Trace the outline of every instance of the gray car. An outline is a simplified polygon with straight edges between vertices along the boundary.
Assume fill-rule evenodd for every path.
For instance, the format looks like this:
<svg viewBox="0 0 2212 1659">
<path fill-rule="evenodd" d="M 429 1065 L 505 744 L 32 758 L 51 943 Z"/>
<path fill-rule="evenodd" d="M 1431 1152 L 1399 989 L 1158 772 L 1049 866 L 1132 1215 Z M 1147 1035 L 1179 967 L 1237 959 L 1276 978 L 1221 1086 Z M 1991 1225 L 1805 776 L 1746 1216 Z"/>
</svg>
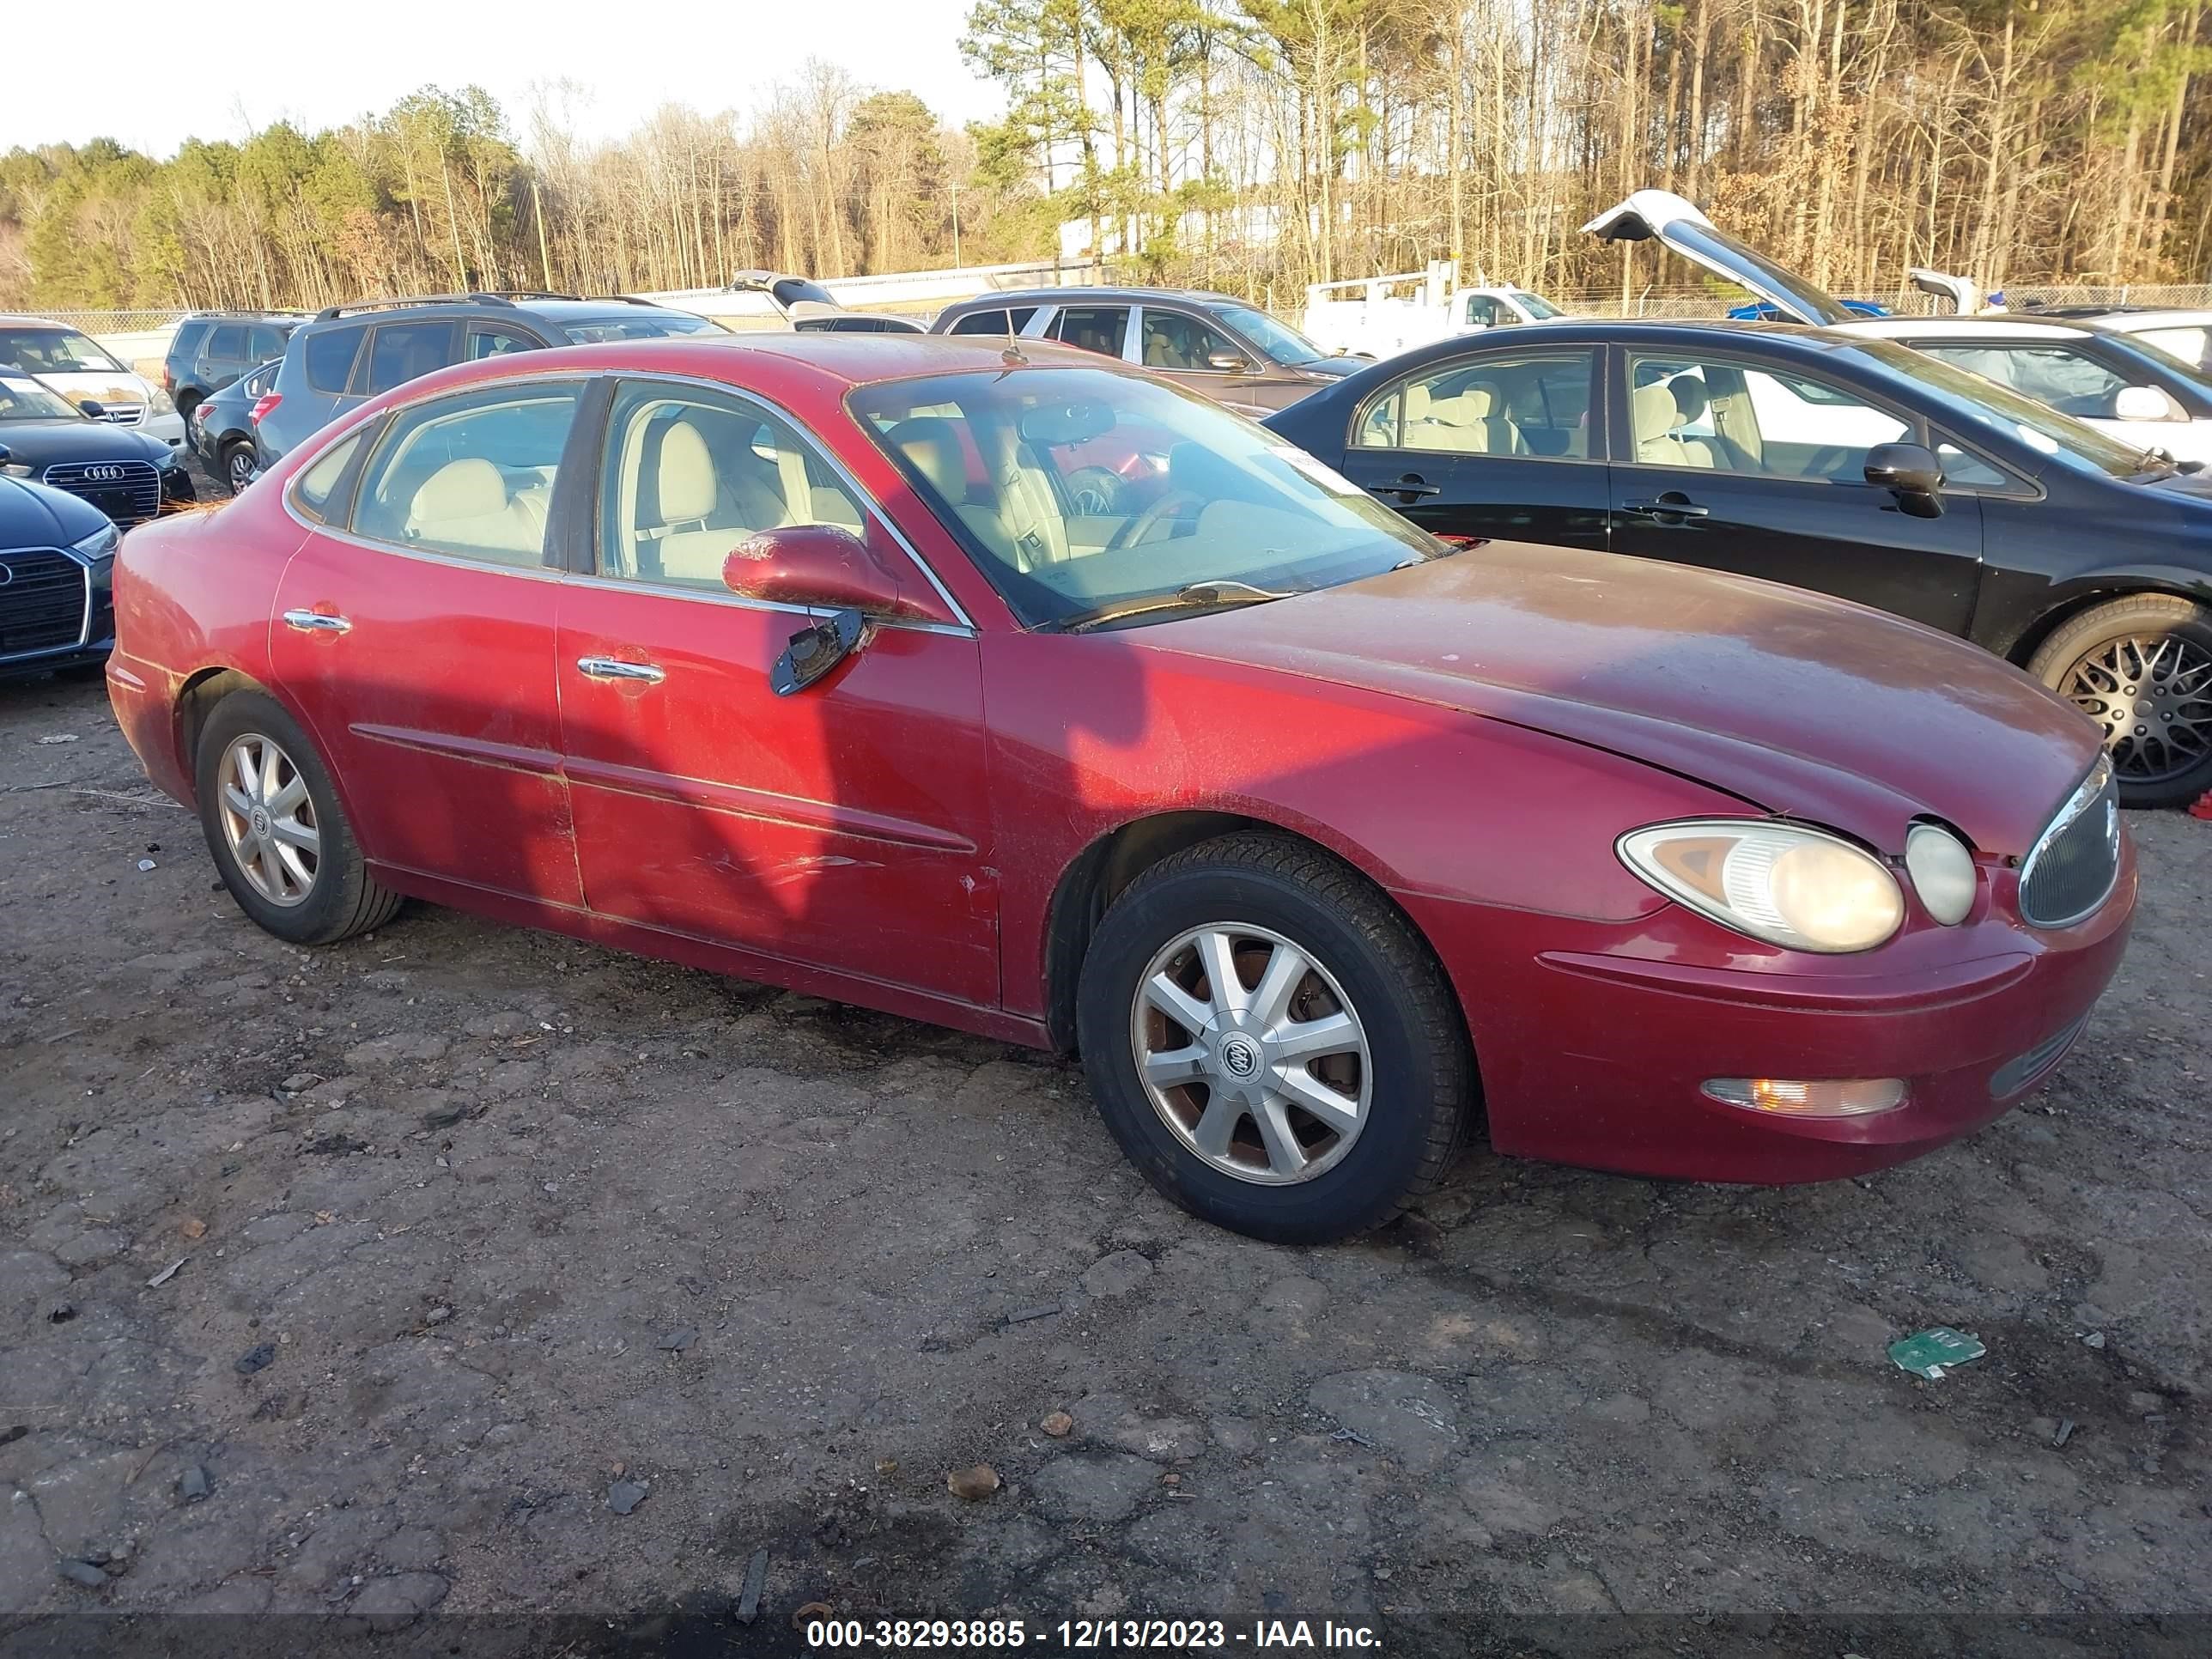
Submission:
<svg viewBox="0 0 2212 1659">
<path fill-rule="evenodd" d="M 393 387 L 454 362 L 553 347 L 606 341 L 728 331 L 705 318 L 622 295 L 592 298 L 529 291 L 500 291 L 373 301 L 326 308 L 292 333 L 254 430 L 261 465 L 271 465 L 336 417 Z"/>
<path fill-rule="evenodd" d="M 1240 411 L 1258 416 L 1288 407 L 1310 393 L 1365 366 L 1364 359 L 1328 354 L 1297 331 L 1249 303 L 1225 295 L 1194 290 L 1093 287 L 1000 292 L 948 306 L 932 323 L 931 332 L 1054 340 L 1142 366 Z"/>
</svg>

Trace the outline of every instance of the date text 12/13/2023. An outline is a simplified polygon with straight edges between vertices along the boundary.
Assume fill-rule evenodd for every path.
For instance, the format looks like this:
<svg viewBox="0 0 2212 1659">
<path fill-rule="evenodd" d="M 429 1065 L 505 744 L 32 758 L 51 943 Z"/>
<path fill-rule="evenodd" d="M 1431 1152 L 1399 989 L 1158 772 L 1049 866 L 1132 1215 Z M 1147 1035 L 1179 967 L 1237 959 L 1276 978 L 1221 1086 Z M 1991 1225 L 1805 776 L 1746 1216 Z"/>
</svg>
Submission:
<svg viewBox="0 0 2212 1659">
<path fill-rule="evenodd" d="M 1078 1653 L 1109 1650 L 1174 1651 L 1336 1650 L 1377 1650 L 1381 1644 L 1377 1632 L 1369 1626 L 1300 1619 L 1259 1620 L 1243 1627 L 1218 1620 L 1137 1619 L 1030 1621 L 1018 1618 L 950 1620 L 862 1620 L 828 1617 L 805 1621 L 802 1630 L 811 1650 L 936 1650 L 995 1652 Z"/>
</svg>

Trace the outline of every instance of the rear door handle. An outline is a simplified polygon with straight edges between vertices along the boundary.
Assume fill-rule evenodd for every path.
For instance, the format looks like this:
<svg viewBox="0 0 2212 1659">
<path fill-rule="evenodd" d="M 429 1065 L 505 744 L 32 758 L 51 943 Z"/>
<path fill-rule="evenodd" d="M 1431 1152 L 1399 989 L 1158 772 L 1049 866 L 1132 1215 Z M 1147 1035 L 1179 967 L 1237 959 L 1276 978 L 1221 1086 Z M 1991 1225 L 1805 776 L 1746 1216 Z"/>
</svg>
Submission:
<svg viewBox="0 0 2212 1659">
<path fill-rule="evenodd" d="M 656 684 L 665 681 L 665 671 L 654 665 L 604 657 L 586 656 L 578 659 L 577 667 L 586 676 L 601 680 L 636 682 Z"/>
<path fill-rule="evenodd" d="M 1394 483 L 1380 483 L 1368 486 L 1370 492 L 1377 495 L 1395 495 L 1407 500 L 1436 495 L 1441 493 L 1441 486 L 1428 483 L 1417 475 L 1408 474 Z"/>
<path fill-rule="evenodd" d="M 301 609 L 288 610 L 283 613 L 283 620 L 288 626 L 302 632 L 330 632 L 342 635 L 350 631 L 352 625 L 349 620 L 343 616 Z"/>
<path fill-rule="evenodd" d="M 1692 502 L 1686 498 L 1672 499 L 1663 497 L 1656 500 L 1624 502 L 1623 507 L 1627 513 L 1639 516 L 1656 518 L 1702 519 L 1711 515 L 1707 507 Z"/>
</svg>

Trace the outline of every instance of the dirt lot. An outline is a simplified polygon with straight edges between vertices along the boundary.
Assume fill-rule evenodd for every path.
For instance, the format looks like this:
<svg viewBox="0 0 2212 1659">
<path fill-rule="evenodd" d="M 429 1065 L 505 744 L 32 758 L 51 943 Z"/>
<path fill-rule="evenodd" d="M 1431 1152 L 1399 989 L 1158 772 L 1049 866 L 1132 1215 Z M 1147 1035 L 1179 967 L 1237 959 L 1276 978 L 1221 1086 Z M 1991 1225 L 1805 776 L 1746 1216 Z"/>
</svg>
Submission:
<svg viewBox="0 0 2212 1659">
<path fill-rule="evenodd" d="M 468 1651 L 793 1650 L 793 1611 L 812 1601 L 863 1619 L 1020 1612 L 1041 1626 L 1066 1619 L 1150 1614 L 1260 1620 L 1369 1626 L 1388 1651 L 1553 1650 L 1969 1651 L 1972 1632 L 2076 1652 L 2201 1651 L 2211 1626 L 2212 1138 L 2203 1084 L 2212 823 L 2139 816 L 2147 899 L 2131 957 L 2086 1040 L 2038 1101 L 1967 1143 L 1878 1178 L 1789 1191 L 1666 1185 L 1471 1157 L 1449 1194 L 1376 1238 L 1335 1249 L 1269 1249 L 1190 1222 L 1126 1170 L 1068 1065 L 969 1038 L 416 907 L 376 936 L 309 954 L 261 934 L 216 890 L 195 820 L 147 788 L 93 684 L 0 686 L 0 1652 L 173 1651 L 191 1632 L 232 1653 L 308 1628 L 273 1620 L 84 1626 L 87 1612 L 323 1615 L 313 1643 L 370 1630 L 380 1650 Z M 1937 1322 L 1978 1334 L 1989 1355 L 1933 1383 L 1893 1368 L 1884 1346 Z M 734 1623 L 749 1561 L 767 1549 L 757 1623 Z M 966 1502 L 945 1475 L 981 1461 L 1004 1485 Z M 1837 1620 L 1776 1627 L 1742 1614 L 1774 1610 Z"/>
</svg>

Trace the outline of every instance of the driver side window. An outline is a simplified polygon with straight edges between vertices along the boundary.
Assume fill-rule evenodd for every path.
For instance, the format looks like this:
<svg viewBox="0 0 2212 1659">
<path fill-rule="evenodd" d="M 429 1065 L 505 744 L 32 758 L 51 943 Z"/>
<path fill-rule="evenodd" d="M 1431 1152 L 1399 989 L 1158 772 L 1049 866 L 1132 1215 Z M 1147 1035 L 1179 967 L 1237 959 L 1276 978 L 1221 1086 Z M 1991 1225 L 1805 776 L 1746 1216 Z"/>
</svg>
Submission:
<svg viewBox="0 0 2212 1659">
<path fill-rule="evenodd" d="M 599 574 L 723 592 L 723 562 L 735 547 L 758 532 L 804 524 L 828 524 L 865 536 L 867 519 L 860 503 L 829 465 L 786 421 L 747 401 L 689 387 L 638 382 L 624 386 L 610 413 L 598 562 Z"/>
</svg>

